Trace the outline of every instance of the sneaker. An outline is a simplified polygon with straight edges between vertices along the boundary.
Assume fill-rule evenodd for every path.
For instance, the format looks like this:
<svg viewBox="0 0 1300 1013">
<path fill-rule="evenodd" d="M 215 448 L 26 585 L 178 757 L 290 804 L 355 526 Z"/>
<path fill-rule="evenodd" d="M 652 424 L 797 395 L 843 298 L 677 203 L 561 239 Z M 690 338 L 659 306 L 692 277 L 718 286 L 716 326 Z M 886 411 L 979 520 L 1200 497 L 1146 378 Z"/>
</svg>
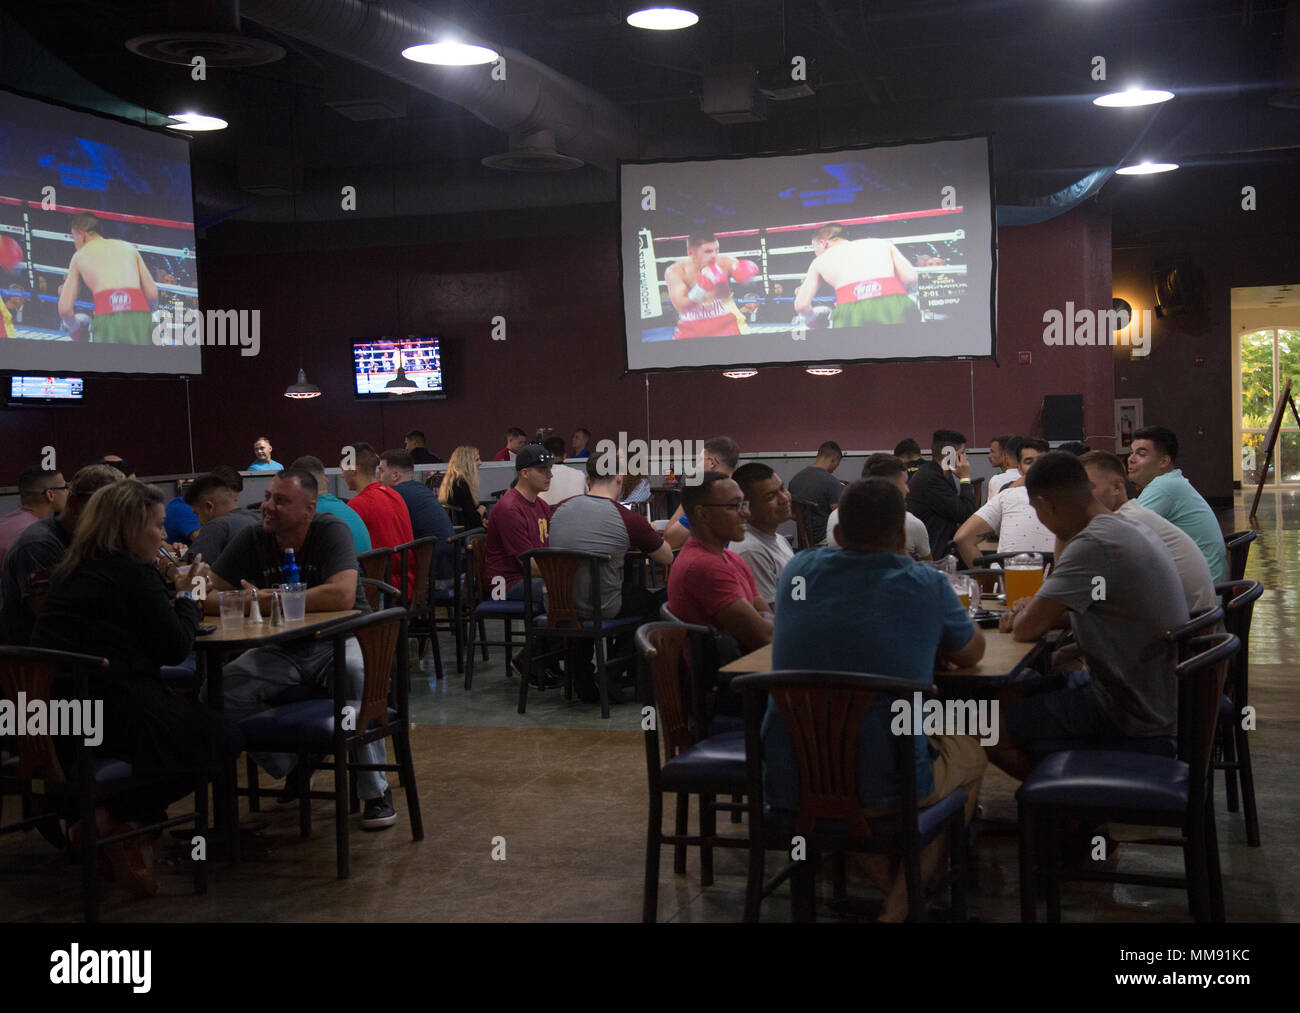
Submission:
<svg viewBox="0 0 1300 1013">
<path fill-rule="evenodd" d="M 397 820 L 397 815 L 392 803 L 391 789 L 387 789 L 382 797 L 365 800 L 361 824 L 362 828 L 368 830 L 378 830 L 392 826 Z"/>
<path fill-rule="evenodd" d="M 299 764 L 287 775 L 284 787 L 276 799 L 276 807 L 283 809 L 297 807 L 301 797 L 311 791 L 316 772 L 315 768 L 310 764 L 305 765 Z"/>
</svg>

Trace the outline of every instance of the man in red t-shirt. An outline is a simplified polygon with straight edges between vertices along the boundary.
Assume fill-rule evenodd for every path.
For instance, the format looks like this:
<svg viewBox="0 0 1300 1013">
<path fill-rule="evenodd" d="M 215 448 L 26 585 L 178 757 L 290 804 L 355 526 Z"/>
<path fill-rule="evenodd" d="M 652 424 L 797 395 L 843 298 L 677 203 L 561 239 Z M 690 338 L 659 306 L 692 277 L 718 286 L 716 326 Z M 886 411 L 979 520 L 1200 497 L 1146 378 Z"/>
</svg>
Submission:
<svg viewBox="0 0 1300 1013">
<path fill-rule="evenodd" d="M 379 455 L 368 443 L 357 443 L 353 445 L 353 471 L 347 468 L 348 459 L 344 457 L 341 467 L 342 476 L 349 489 L 356 494 L 346 504 L 361 517 L 369 533 L 373 547 L 396 547 L 414 540 L 410 516 L 404 500 L 395 490 L 378 481 L 377 474 Z M 394 553 L 392 559 L 393 585 L 400 587 L 400 554 Z M 406 574 L 406 595 L 412 599 L 415 592 L 415 573 L 412 565 L 410 573 Z"/>
<path fill-rule="evenodd" d="M 551 508 L 539 495 L 550 487 L 554 458 L 540 445 L 528 444 L 521 447 L 516 457 L 517 480 L 515 486 L 504 493 L 488 515 L 485 539 L 485 597 L 500 599 L 499 592 L 504 591 L 504 600 L 519 601 L 524 600 L 524 575 L 517 556 L 523 552 L 548 546 Z M 534 608 L 540 614 L 543 607 L 544 584 L 540 576 L 531 576 Z M 529 670 L 527 651 L 520 651 L 512 661 L 512 667 L 521 678 Z M 538 571 L 535 561 L 530 572 L 535 575 Z"/>
<path fill-rule="evenodd" d="M 516 427 L 511 427 L 507 430 L 506 439 L 506 446 L 499 451 L 493 456 L 492 460 L 498 462 L 515 461 L 517 455 L 527 443 L 527 435 L 523 430 Z"/>
<path fill-rule="evenodd" d="M 723 547 L 728 543 L 744 540 L 748 508 L 739 485 L 721 472 L 705 471 L 700 484 L 683 489 L 683 509 L 690 522 L 690 535 L 669 572 L 668 607 L 684 623 L 714 626 L 732 635 L 746 654 L 772 642 L 773 618 L 759 594 L 747 564 L 737 554 Z"/>
</svg>

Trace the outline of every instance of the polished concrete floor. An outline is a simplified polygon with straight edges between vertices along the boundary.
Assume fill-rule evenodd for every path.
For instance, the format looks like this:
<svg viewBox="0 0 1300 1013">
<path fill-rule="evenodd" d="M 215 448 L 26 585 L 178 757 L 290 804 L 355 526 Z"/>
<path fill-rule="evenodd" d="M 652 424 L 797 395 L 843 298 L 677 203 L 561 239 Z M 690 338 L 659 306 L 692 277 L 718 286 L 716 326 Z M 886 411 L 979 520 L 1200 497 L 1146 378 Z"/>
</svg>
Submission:
<svg viewBox="0 0 1300 1013">
<path fill-rule="evenodd" d="M 645 754 L 635 705 L 618 704 L 607 722 L 596 706 L 563 699 L 561 692 L 530 693 L 527 715 L 515 713 L 517 682 L 506 677 L 500 648 L 476 672 L 472 693 L 455 677 L 434 681 L 425 669 L 413 682 L 414 747 L 425 840 L 412 843 L 403 793 L 394 793 L 401 822 L 382 833 L 351 832 L 352 877 L 336 881 L 330 805 L 317 802 L 312 838 L 299 838 L 296 811 L 262 813 L 268 826 L 247 839 L 245 861 L 238 867 L 214 860 L 209 894 L 196 897 L 182 865 L 163 873 L 158 897 L 130 902 L 109 885 L 102 914 L 105 921 L 631 921 L 640 918 L 646 811 Z M 1252 696 L 1260 719 L 1252 743 L 1263 847 L 1247 847 L 1241 813 L 1225 813 L 1219 786 L 1218 821 L 1228 916 L 1233 921 L 1300 921 L 1300 815 L 1294 774 L 1300 718 L 1296 630 L 1300 603 L 1300 498 L 1288 493 L 1264 496 L 1247 574 L 1268 588 L 1256 606 L 1251 643 Z M 81 917 L 77 870 L 33 833 L 0 836 L 0 912 L 11 921 L 72 921 Z M 661 921 L 735 922 L 743 909 L 744 852 L 721 850 L 715 857 L 716 883 L 702 890 L 696 852 L 691 851 L 686 875 L 675 875 L 667 849 L 661 865 L 659 915 Z M 1187 922 L 1185 897 L 1177 891 L 1104 884 L 1071 884 L 1062 895 L 1065 921 Z M 984 834 L 979 841 L 969 914 L 982 922 L 1019 919 L 1015 837 Z M 1108 860 L 1119 870 L 1181 872 L 1181 849 L 1123 843 Z M 1014 819 L 1014 782 L 992 769 L 982 791 L 987 818 Z M 842 908 L 819 904 L 819 919 L 870 918 L 872 888 L 851 882 L 849 891 L 863 902 Z M 788 891 L 781 887 L 762 907 L 765 921 L 789 919 Z M 1249 527 L 1242 503 L 1221 518 L 1226 531 Z M 443 639 L 443 656 L 454 670 L 452 642 Z"/>
</svg>

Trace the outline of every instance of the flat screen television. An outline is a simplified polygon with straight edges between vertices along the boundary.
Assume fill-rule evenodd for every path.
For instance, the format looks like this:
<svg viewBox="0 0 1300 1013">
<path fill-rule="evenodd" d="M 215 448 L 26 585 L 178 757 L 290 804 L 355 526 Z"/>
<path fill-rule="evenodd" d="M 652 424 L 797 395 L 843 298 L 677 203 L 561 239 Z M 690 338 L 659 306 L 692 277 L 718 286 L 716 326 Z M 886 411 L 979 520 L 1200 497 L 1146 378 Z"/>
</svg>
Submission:
<svg viewBox="0 0 1300 1013">
<path fill-rule="evenodd" d="M 437 399 L 446 398 L 443 376 L 439 338 L 435 336 L 406 336 L 353 342 L 353 366 L 356 398 L 360 400 Z"/>
<path fill-rule="evenodd" d="M 67 404 L 80 404 L 83 398 L 83 381 L 81 377 L 13 375 L 10 379 L 9 405 L 13 406 Z"/>
</svg>

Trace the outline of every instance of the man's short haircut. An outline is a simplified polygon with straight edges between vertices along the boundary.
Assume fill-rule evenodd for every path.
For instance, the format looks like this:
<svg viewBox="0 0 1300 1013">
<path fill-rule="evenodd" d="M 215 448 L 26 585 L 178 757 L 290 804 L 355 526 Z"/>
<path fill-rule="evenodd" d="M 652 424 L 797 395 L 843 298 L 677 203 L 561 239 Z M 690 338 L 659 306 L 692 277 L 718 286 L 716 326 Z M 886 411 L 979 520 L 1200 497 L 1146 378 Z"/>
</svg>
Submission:
<svg viewBox="0 0 1300 1013">
<path fill-rule="evenodd" d="M 541 445 L 553 456 L 558 460 L 566 456 L 568 448 L 568 444 L 564 438 L 559 436 L 553 436 L 546 438 Z"/>
<path fill-rule="evenodd" d="M 622 466 L 622 462 L 615 461 L 615 474 L 605 474 L 605 456 L 592 454 L 585 460 L 585 472 L 589 480 L 593 483 L 609 481 L 617 477 Z"/>
<path fill-rule="evenodd" d="M 192 507 L 210 495 L 216 490 L 234 492 L 223 478 L 213 473 L 208 473 L 199 476 L 191 482 L 183 497 L 185 503 Z"/>
<path fill-rule="evenodd" d="M 522 436 L 526 438 L 528 434 L 522 429 L 517 427 L 513 427 L 508 428 L 506 434 L 508 440 L 511 438 Z"/>
<path fill-rule="evenodd" d="M 18 484 L 21 500 L 25 502 L 34 502 L 43 499 L 43 494 L 49 487 L 49 482 L 58 472 L 45 470 L 38 466 L 33 466 L 25 469 L 20 474 Z"/>
<path fill-rule="evenodd" d="M 833 441 L 827 441 L 819 446 L 817 453 L 817 457 L 828 456 L 833 456 L 841 458 L 844 456 L 842 451 L 838 444 Z"/>
<path fill-rule="evenodd" d="M 113 465 L 93 464 L 82 468 L 72 478 L 68 492 L 70 499 L 88 499 L 99 489 L 125 479 L 126 475 Z"/>
<path fill-rule="evenodd" d="M 1005 451 L 1008 443 L 1013 437 L 1009 435 L 995 436 L 990 441 L 990 445 L 996 443 Z"/>
<path fill-rule="evenodd" d="M 869 456 L 863 465 L 861 476 L 864 479 L 874 477 L 888 479 L 897 474 L 906 474 L 907 466 L 899 457 L 889 454 L 877 453 Z"/>
<path fill-rule="evenodd" d="M 741 487 L 742 493 L 747 500 L 751 498 L 751 490 L 755 484 L 770 479 L 776 474 L 772 468 L 766 464 L 759 462 L 750 462 L 736 469 L 732 477 Z"/>
<path fill-rule="evenodd" d="M 934 459 L 937 463 L 941 459 L 944 447 L 951 446 L 955 449 L 966 444 L 966 437 L 957 430 L 940 429 L 933 432 L 931 448 Z"/>
<path fill-rule="evenodd" d="M 733 471 L 738 467 L 740 451 L 738 443 L 733 439 L 727 436 L 718 436 L 705 441 L 703 446 L 705 450 L 729 469 Z"/>
<path fill-rule="evenodd" d="M 1003 451 L 1011 454 L 1014 460 L 1018 462 L 1019 456 L 1019 452 L 1022 441 L 1022 437 L 1013 435 L 1006 438 L 1006 442 L 1002 443 Z"/>
<path fill-rule="evenodd" d="M 424 432 L 416 429 L 413 429 L 405 434 L 405 439 L 418 439 L 422 445 L 426 438 Z"/>
<path fill-rule="evenodd" d="M 277 473 L 274 477 L 284 480 L 291 479 L 296 479 L 301 487 L 308 495 L 310 500 L 314 501 L 319 493 L 319 488 L 314 475 L 306 469 L 290 467 Z"/>
<path fill-rule="evenodd" d="M 690 518 L 696 507 L 709 501 L 711 497 L 711 489 L 718 482 L 728 480 L 729 476 L 721 472 L 707 471 L 702 474 L 700 483 L 696 485 L 686 485 L 682 491 L 682 507 L 685 515 Z"/>
<path fill-rule="evenodd" d="M 813 242 L 820 240 L 828 242 L 841 237 L 845 228 L 842 224 L 834 223 L 819 228 L 813 232 L 810 241 Z"/>
<path fill-rule="evenodd" d="M 411 453 L 402 448 L 393 448 L 382 452 L 381 460 L 386 461 L 389 466 L 402 471 L 414 471 L 414 462 Z"/>
<path fill-rule="evenodd" d="M 317 474 L 324 475 L 325 471 L 325 467 L 322 461 L 317 457 L 310 455 L 303 455 L 294 460 L 290 466 L 290 470 L 305 470 L 315 475 Z"/>
<path fill-rule="evenodd" d="M 838 504 L 838 519 L 841 544 L 865 547 L 874 551 L 893 552 L 905 520 L 905 504 L 903 495 L 893 483 L 884 478 L 872 477 L 853 482 L 843 493 Z"/>
<path fill-rule="evenodd" d="M 134 473 L 134 468 L 125 460 L 110 460 L 106 459 L 106 455 L 102 455 L 99 459 L 91 463 L 105 465 L 119 471 L 124 478 L 129 476 Z"/>
<path fill-rule="evenodd" d="M 1127 479 L 1127 471 L 1123 462 L 1115 455 L 1106 451 L 1094 450 L 1086 453 L 1080 457 L 1080 462 L 1086 467 L 1095 467 L 1102 471 Z"/>
<path fill-rule="evenodd" d="M 211 469 L 211 474 L 221 477 L 231 489 L 238 493 L 243 492 L 244 484 L 243 478 L 235 468 L 225 465 L 220 465 Z"/>
<path fill-rule="evenodd" d="M 370 444 L 363 442 L 353 443 L 355 468 L 358 473 L 366 477 L 373 477 L 376 473 L 379 461 L 379 455 Z"/>
<path fill-rule="evenodd" d="M 703 244 L 717 241 L 717 237 L 714 233 L 707 231 L 693 232 L 687 237 L 688 249 L 693 249 L 698 247 Z"/>
<path fill-rule="evenodd" d="M 1093 498 L 1085 466 L 1077 456 L 1066 452 L 1050 451 L 1038 457 L 1025 475 L 1025 486 L 1030 498 L 1045 497 L 1056 503 L 1085 503 Z"/>
<path fill-rule="evenodd" d="M 919 444 L 913 438 L 906 438 L 897 444 L 893 452 L 894 456 L 901 458 L 905 455 L 920 455 L 920 449 Z"/>
<path fill-rule="evenodd" d="M 70 231 L 79 230 L 88 233 L 99 233 L 102 227 L 99 218 L 91 212 L 80 212 L 72 217 L 69 222 Z"/>
<path fill-rule="evenodd" d="M 1162 426 L 1147 426 L 1134 431 L 1132 440 L 1144 439 L 1151 440 L 1158 454 L 1167 454 L 1170 458 L 1171 463 L 1176 462 L 1179 448 L 1178 438 L 1172 430 Z"/>
<path fill-rule="evenodd" d="M 578 427 L 573 431 L 576 433 L 581 433 L 589 439 L 591 435 L 590 430 L 584 427 Z"/>
<path fill-rule="evenodd" d="M 259 442 L 266 442 L 270 445 L 272 445 L 272 442 L 268 436 L 263 435 L 255 438 L 254 445 Z"/>
<path fill-rule="evenodd" d="M 1021 437 L 1017 449 L 1017 462 L 1021 452 L 1025 449 L 1031 449 L 1036 451 L 1041 454 L 1046 453 L 1051 450 L 1050 444 L 1045 440 L 1032 437 Z"/>
<path fill-rule="evenodd" d="M 1067 441 L 1060 444 L 1056 449 L 1065 452 L 1073 454 L 1078 457 L 1088 453 L 1090 449 L 1087 444 L 1080 441 Z"/>
</svg>

